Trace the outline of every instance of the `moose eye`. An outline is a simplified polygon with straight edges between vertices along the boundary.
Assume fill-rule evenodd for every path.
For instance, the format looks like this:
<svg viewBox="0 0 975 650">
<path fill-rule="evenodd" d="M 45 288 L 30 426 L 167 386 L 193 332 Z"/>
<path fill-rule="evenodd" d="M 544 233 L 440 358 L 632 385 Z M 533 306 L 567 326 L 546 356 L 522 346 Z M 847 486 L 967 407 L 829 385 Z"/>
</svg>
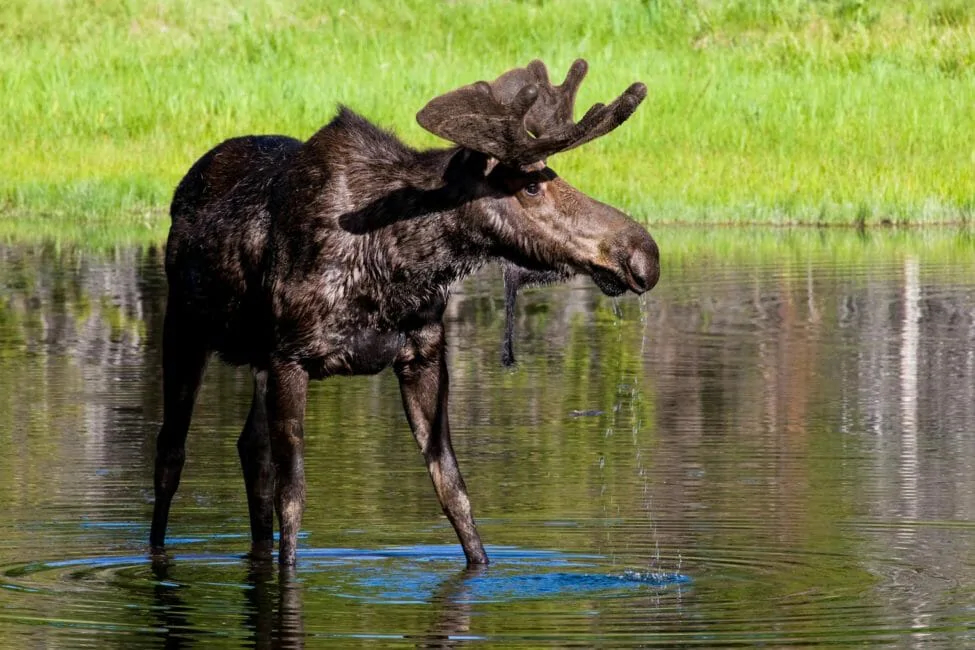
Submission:
<svg viewBox="0 0 975 650">
<path fill-rule="evenodd" d="M 535 182 L 530 182 L 523 187 L 524 193 L 529 196 L 536 196 L 540 193 L 541 189 L 540 185 Z"/>
</svg>

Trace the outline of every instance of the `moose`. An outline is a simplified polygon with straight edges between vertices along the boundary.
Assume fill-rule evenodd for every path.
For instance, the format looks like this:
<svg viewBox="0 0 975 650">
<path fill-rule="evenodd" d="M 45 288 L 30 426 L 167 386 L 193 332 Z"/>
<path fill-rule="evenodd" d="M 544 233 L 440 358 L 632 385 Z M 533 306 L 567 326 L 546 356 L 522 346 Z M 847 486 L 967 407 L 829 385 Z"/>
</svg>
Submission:
<svg viewBox="0 0 975 650">
<path fill-rule="evenodd" d="M 537 60 L 489 82 L 479 81 L 434 98 L 416 115 L 420 126 L 453 144 L 449 148 L 417 151 L 342 105 L 334 119 L 305 141 L 276 135 L 229 138 L 199 158 L 175 189 L 165 261 L 168 295 L 163 330 L 163 422 L 157 437 L 150 544 L 153 554 L 163 554 L 167 521 L 185 459 L 185 443 L 194 405 L 208 359 L 214 352 L 228 364 L 250 366 L 254 377 L 252 404 L 237 445 L 245 482 L 254 557 L 272 557 L 274 514 L 279 526 L 278 563 L 293 566 L 305 498 L 303 422 L 309 380 L 338 375 L 376 374 L 391 365 L 399 381 L 404 410 L 443 510 L 457 534 L 469 566 L 488 563 L 450 439 L 448 420 L 448 373 L 443 316 L 452 284 L 484 265 L 498 261 L 524 271 L 526 281 L 586 274 L 609 296 L 650 291 L 659 278 L 659 249 L 647 230 L 625 214 L 574 189 L 545 164 L 548 157 L 608 133 L 627 120 L 647 94 L 646 85 L 635 83 L 609 105 L 596 104 L 577 122 L 573 122 L 574 99 L 588 67 L 584 60 L 575 61 L 562 85 L 551 85 L 545 65 Z"/>
</svg>

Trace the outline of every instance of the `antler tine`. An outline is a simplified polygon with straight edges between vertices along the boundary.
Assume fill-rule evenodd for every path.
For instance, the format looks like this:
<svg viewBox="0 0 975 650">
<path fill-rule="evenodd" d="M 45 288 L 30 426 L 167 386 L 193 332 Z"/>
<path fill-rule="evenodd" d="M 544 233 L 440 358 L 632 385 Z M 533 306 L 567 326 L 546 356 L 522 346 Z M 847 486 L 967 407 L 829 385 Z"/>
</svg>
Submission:
<svg viewBox="0 0 975 650">
<path fill-rule="evenodd" d="M 632 84 L 624 93 L 607 106 L 595 104 L 577 124 L 572 121 L 576 94 L 588 70 L 588 64 L 580 58 L 572 64 L 563 83 L 558 86 L 551 86 L 545 64 L 535 59 L 527 67 L 510 70 L 491 83 L 477 82 L 431 100 L 417 115 L 417 120 L 425 129 L 457 144 L 495 157 L 508 164 L 522 166 L 542 160 L 553 154 L 574 148 L 611 131 L 628 119 L 646 96 L 646 86 L 641 83 Z"/>
<path fill-rule="evenodd" d="M 532 61 L 527 68 L 533 75 L 540 89 L 540 97 L 527 116 L 526 127 L 537 138 L 558 130 L 561 126 L 572 123 L 576 94 L 588 70 L 588 65 L 583 59 L 577 59 L 570 68 L 563 83 L 556 87 L 551 86 L 545 65 L 539 60 Z"/>
</svg>

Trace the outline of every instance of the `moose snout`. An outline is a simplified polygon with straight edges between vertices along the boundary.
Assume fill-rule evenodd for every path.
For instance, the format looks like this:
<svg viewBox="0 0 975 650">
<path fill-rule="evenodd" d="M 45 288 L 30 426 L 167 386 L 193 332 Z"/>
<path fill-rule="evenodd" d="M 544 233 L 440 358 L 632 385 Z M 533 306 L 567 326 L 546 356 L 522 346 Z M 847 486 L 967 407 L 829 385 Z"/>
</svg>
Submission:
<svg viewBox="0 0 975 650">
<path fill-rule="evenodd" d="M 659 277 L 659 251 L 656 243 L 645 229 L 633 223 L 632 227 L 617 231 L 615 236 L 608 242 L 600 261 L 591 266 L 589 274 L 600 289 L 609 296 L 618 296 L 629 290 L 637 294 L 642 294 L 650 290 L 657 284 Z"/>
<path fill-rule="evenodd" d="M 634 246 L 622 266 L 631 290 L 638 294 L 642 294 L 651 289 L 656 285 L 659 279 L 659 250 L 654 240 L 646 233 L 639 243 Z"/>
</svg>

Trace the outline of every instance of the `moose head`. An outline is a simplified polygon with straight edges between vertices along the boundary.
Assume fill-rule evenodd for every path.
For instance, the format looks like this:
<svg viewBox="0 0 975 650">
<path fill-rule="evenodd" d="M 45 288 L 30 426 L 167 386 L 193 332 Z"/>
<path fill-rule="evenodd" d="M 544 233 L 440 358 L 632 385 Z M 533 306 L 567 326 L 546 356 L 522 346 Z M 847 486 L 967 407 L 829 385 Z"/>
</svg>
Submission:
<svg viewBox="0 0 975 650">
<path fill-rule="evenodd" d="M 546 163 L 549 156 L 575 148 L 610 132 L 629 118 L 647 94 L 646 85 L 636 82 L 609 105 L 596 104 L 577 122 L 573 122 L 574 99 L 588 69 L 585 60 L 574 61 L 562 85 L 552 86 L 545 65 L 536 59 L 525 68 L 510 70 L 492 83 L 480 81 L 432 99 L 417 115 L 418 123 L 429 131 L 480 155 L 487 186 L 477 211 L 483 222 L 480 227 L 491 231 L 502 243 L 500 254 L 521 267 L 567 276 L 577 272 L 589 275 L 604 293 L 615 296 L 630 290 L 639 294 L 653 288 L 659 277 L 659 255 L 657 245 L 645 229 L 617 209 L 586 196 L 559 177 Z"/>
</svg>

